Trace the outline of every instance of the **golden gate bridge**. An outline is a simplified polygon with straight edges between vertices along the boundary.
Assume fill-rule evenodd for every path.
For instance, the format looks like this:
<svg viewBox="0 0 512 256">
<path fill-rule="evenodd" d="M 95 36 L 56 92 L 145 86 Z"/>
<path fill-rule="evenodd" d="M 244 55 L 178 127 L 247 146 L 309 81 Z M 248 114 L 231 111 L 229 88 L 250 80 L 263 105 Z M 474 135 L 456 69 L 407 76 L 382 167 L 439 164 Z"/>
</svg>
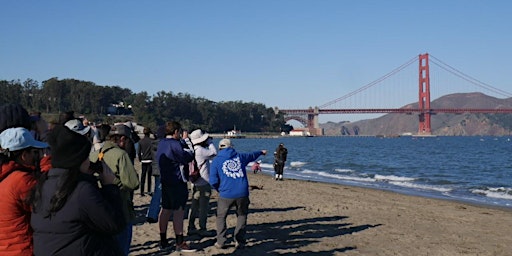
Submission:
<svg viewBox="0 0 512 256">
<path fill-rule="evenodd" d="M 431 108 L 429 53 L 425 53 L 416 57 L 375 81 L 348 94 L 319 106 L 306 109 L 282 109 L 274 108 L 275 112 L 284 114 L 286 120 L 296 120 L 302 123 L 308 130 L 311 135 L 323 135 L 323 131 L 319 126 L 318 116 L 321 114 L 387 114 L 391 113 L 406 114 L 418 114 L 418 135 L 422 135 L 427 136 L 432 135 L 431 126 L 431 117 L 436 114 L 443 113 L 452 114 L 475 113 L 504 114 L 512 114 L 512 109 L 506 108 L 495 108 L 491 109 L 479 108 Z M 417 61 L 419 62 L 418 93 L 418 108 L 409 107 L 397 108 L 327 108 L 335 103 L 342 101 L 367 89 L 395 74 Z M 477 84 L 486 89 L 502 95 L 511 96 L 512 94 L 509 93 L 469 77 L 461 75 L 460 71 L 450 67 L 450 72 L 471 83 Z"/>
</svg>

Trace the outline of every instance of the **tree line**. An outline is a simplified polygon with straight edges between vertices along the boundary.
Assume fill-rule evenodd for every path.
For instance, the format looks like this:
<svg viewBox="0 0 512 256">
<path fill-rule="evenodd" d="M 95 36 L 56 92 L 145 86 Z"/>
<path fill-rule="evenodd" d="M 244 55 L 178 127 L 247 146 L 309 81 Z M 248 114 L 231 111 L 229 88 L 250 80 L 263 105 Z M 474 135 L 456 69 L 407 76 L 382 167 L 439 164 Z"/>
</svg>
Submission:
<svg viewBox="0 0 512 256">
<path fill-rule="evenodd" d="M 174 93 L 170 91 L 160 91 L 151 96 L 145 91 L 134 93 L 129 89 L 118 86 L 101 86 L 89 81 L 84 81 L 73 79 L 65 79 L 51 78 L 40 83 L 32 79 L 23 80 L 0 80 L 0 104 L 13 103 L 20 103 L 29 111 L 41 112 L 43 117 L 50 119 L 54 116 L 70 111 L 74 111 L 75 115 L 85 115 L 90 121 L 105 122 L 127 121 L 121 119 L 131 119 L 139 124 L 153 128 L 169 120 L 174 120 L 191 129 L 200 128 L 212 133 L 222 133 L 235 128 L 247 132 L 257 132 L 272 133 L 279 132 L 283 129 L 289 129 L 285 122 L 282 114 L 275 114 L 273 109 L 260 103 L 236 101 L 228 101 L 216 102 L 200 97 L 195 97 L 187 93 Z M 113 107 L 116 111 L 112 112 Z"/>
</svg>

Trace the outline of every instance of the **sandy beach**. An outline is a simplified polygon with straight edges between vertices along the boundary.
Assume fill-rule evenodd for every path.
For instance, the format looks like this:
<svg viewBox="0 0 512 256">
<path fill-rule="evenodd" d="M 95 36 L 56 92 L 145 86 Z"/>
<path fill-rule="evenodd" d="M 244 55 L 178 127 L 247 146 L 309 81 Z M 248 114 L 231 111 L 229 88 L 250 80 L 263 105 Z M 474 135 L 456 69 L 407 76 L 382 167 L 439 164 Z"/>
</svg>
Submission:
<svg viewBox="0 0 512 256">
<path fill-rule="evenodd" d="M 442 200 L 430 199 L 371 189 L 296 180 L 274 181 L 269 175 L 248 173 L 251 187 L 251 202 L 248 220 L 247 245 L 245 249 L 235 251 L 234 244 L 222 251 L 214 247 L 215 237 L 202 238 L 195 236 L 185 238 L 198 251 L 193 253 L 180 253 L 182 255 L 374 255 L 502 255 L 512 255 L 512 209 L 493 208 Z M 150 200 L 149 196 L 140 197 L 136 192 L 135 204 L 138 215 L 137 222 L 134 226 L 131 255 L 181 255 L 178 252 L 160 252 L 158 248 L 159 235 L 158 225 L 145 222 L 145 214 Z M 215 215 L 217 195 L 216 191 L 210 203 L 211 207 L 208 222 L 209 230 L 215 230 Z M 228 217 L 228 233 L 232 234 L 237 217 L 233 214 Z M 169 224 L 168 237 L 174 238 L 171 221 Z M 228 244 L 232 239 L 231 234 L 228 238 Z"/>
</svg>

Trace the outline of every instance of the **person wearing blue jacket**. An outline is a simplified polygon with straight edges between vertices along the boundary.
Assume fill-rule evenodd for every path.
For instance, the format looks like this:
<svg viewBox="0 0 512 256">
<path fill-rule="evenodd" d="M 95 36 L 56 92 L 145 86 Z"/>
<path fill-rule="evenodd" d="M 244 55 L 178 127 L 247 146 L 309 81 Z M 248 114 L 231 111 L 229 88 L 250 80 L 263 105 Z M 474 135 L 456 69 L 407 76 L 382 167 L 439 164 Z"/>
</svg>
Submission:
<svg viewBox="0 0 512 256">
<path fill-rule="evenodd" d="M 212 188 L 219 192 L 219 196 L 217 206 L 217 217 L 216 222 L 217 240 L 214 246 L 220 249 L 225 248 L 227 227 L 226 220 L 228 212 L 231 207 L 236 207 L 237 223 L 234 233 L 235 242 L 235 246 L 238 250 L 244 248 L 246 242 L 245 238 L 247 218 L 250 201 L 249 198 L 249 184 L 246 171 L 246 167 L 249 163 L 255 161 L 260 155 L 266 155 L 267 151 L 265 150 L 256 151 L 251 153 L 239 153 L 233 148 L 230 139 L 222 139 L 219 143 L 219 151 L 217 155 L 213 160 L 211 165 L 209 181 Z"/>
<path fill-rule="evenodd" d="M 169 246 L 167 239 L 167 228 L 168 222 L 172 213 L 173 219 L 173 227 L 176 238 L 176 246 L 175 250 L 181 252 L 195 252 L 184 240 L 183 230 L 184 220 L 184 211 L 188 198 L 188 189 L 187 184 L 188 178 L 188 165 L 194 158 L 193 146 L 188 136 L 188 132 L 182 130 L 181 123 L 174 121 L 166 122 L 165 138 L 160 140 L 157 147 L 156 156 L 160 172 L 162 193 L 161 204 L 162 209 L 159 215 L 160 247 L 163 250 L 167 250 Z"/>
</svg>

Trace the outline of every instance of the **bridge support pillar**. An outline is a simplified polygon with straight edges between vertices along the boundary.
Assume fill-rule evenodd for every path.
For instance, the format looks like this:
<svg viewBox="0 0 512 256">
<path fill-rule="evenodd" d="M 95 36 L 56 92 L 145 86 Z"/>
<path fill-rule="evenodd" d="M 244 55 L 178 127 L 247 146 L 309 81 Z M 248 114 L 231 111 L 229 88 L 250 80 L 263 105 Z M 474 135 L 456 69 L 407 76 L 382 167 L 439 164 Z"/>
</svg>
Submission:
<svg viewBox="0 0 512 256">
<path fill-rule="evenodd" d="M 418 106 L 421 111 L 419 115 L 419 124 L 418 135 L 431 135 L 431 119 L 430 96 L 430 87 L 429 70 L 428 53 L 419 55 L 419 99 Z"/>
<path fill-rule="evenodd" d="M 319 108 L 317 107 L 315 107 L 312 114 L 308 114 L 307 121 L 308 121 L 307 126 L 308 129 L 310 134 L 316 136 L 320 136 L 324 135 L 323 131 L 324 130 L 320 128 L 319 123 Z"/>
</svg>

